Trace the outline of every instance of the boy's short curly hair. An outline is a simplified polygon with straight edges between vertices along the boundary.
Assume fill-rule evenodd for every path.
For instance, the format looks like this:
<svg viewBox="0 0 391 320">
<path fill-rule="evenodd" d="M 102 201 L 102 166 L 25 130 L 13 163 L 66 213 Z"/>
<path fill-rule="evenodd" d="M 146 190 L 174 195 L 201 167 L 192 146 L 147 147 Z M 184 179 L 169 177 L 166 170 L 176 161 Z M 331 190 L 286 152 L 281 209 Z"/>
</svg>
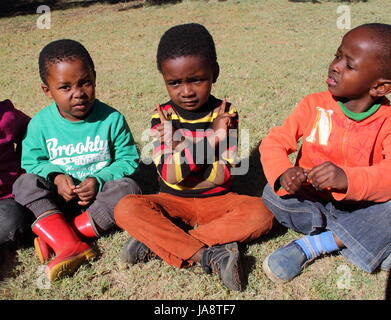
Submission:
<svg viewBox="0 0 391 320">
<path fill-rule="evenodd" d="M 370 23 L 364 24 L 357 28 L 365 28 L 371 31 L 374 36 L 377 43 L 378 44 L 376 53 L 378 60 L 380 70 L 384 77 L 390 79 L 391 77 L 391 24 L 375 23 Z"/>
<path fill-rule="evenodd" d="M 187 24 L 177 25 L 167 30 L 163 35 L 160 40 L 157 51 L 157 68 L 161 73 L 161 65 L 164 60 L 171 59 L 183 56 L 202 56 L 208 60 L 212 64 L 217 63 L 217 57 L 214 40 L 208 30 L 202 25 L 195 23 L 189 23 Z"/>
<path fill-rule="evenodd" d="M 89 53 L 85 47 L 80 43 L 74 40 L 68 39 L 60 39 L 49 43 L 42 49 L 39 55 L 39 71 L 41 79 L 43 83 L 47 84 L 48 66 L 51 64 L 56 64 L 63 61 L 67 61 L 77 59 L 83 60 L 86 65 L 90 66 L 93 71 L 95 70 L 93 61 Z"/>
</svg>

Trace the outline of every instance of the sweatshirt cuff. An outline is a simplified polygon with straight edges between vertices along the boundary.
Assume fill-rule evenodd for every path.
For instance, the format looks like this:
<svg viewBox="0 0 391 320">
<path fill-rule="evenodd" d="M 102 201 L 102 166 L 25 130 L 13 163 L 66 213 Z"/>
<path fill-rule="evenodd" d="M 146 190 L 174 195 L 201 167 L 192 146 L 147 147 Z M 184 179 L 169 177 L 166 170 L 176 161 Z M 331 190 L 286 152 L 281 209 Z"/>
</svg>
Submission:
<svg viewBox="0 0 391 320">
<path fill-rule="evenodd" d="M 90 177 L 95 178 L 98 182 L 99 188 L 98 186 L 98 191 L 99 193 L 102 189 L 105 182 L 112 180 L 111 174 L 100 174 L 96 175 L 87 176 Z"/>
</svg>

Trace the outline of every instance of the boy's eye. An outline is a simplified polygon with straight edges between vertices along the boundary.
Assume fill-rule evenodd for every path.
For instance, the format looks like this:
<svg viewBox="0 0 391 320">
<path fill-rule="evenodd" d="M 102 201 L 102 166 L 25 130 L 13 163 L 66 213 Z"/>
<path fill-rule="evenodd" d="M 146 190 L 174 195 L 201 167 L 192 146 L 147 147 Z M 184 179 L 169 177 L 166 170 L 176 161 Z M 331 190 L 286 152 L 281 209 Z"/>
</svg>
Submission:
<svg viewBox="0 0 391 320">
<path fill-rule="evenodd" d="M 195 83 L 199 83 L 203 80 L 201 79 L 191 79 L 190 82 Z"/>
<path fill-rule="evenodd" d="M 58 89 L 66 91 L 70 89 L 70 86 L 66 85 L 62 86 Z"/>
<path fill-rule="evenodd" d="M 347 69 L 352 70 L 354 69 L 352 65 L 351 67 L 351 65 L 347 63 L 346 65 Z"/>
<path fill-rule="evenodd" d="M 178 81 L 170 81 L 166 83 L 170 86 L 177 86 L 181 83 Z"/>
</svg>

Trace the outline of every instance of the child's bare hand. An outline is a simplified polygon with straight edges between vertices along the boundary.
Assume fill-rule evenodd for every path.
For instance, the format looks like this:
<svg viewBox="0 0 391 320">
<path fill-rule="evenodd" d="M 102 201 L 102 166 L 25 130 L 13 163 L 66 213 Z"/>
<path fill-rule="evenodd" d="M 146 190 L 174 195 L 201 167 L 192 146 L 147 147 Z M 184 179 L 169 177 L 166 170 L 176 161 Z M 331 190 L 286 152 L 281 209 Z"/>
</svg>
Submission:
<svg viewBox="0 0 391 320">
<path fill-rule="evenodd" d="M 329 190 L 333 189 L 342 192 L 346 192 L 348 187 L 348 182 L 347 177 L 343 169 L 330 162 L 325 162 L 313 168 L 309 171 L 307 176 L 308 178 L 308 182 L 312 184 L 316 189 L 323 190 Z"/>
<path fill-rule="evenodd" d="M 93 177 L 87 177 L 87 178 L 83 180 L 80 184 L 75 187 L 74 191 L 77 195 L 79 198 L 78 204 L 81 206 L 85 206 L 91 203 L 91 201 L 95 198 L 98 191 L 99 184 L 98 183 L 97 179 Z"/>
<path fill-rule="evenodd" d="M 67 203 L 78 196 L 74 193 L 75 187 L 72 177 L 68 175 L 62 174 L 58 174 L 54 179 L 53 183 L 57 186 L 57 192 Z"/>
<path fill-rule="evenodd" d="M 293 194 L 298 191 L 301 187 L 307 180 L 307 170 L 304 169 L 296 166 L 297 167 L 290 168 L 288 169 L 281 175 L 279 180 L 281 185 L 289 194 Z"/>
<path fill-rule="evenodd" d="M 230 114 L 224 110 L 226 110 L 227 101 L 228 100 L 224 99 L 221 104 L 218 111 L 218 115 L 214 120 L 212 124 L 212 129 L 214 130 L 215 134 L 215 145 L 224 140 L 227 136 L 228 129 L 231 127 L 231 118 L 237 117 L 237 113 Z"/>
<path fill-rule="evenodd" d="M 156 130 L 155 136 L 159 139 L 161 143 L 165 143 L 168 146 L 173 147 L 174 142 L 173 139 L 173 128 L 172 123 L 171 121 L 167 119 L 162 110 L 160 104 L 156 105 L 156 111 L 158 112 L 161 123 L 155 128 Z"/>
</svg>

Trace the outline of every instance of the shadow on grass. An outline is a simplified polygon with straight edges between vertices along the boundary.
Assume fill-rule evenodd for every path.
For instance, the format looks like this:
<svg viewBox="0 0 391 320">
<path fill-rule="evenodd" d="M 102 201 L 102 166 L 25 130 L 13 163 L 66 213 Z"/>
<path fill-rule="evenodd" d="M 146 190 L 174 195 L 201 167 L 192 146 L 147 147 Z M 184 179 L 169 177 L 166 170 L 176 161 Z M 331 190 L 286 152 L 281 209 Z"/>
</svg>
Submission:
<svg viewBox="0 0 391 320">
<path fill-rule="evenodd" d="M 144 5 L 143 1 L 137 0 L 2 0 L 0 6 L 0 18 L 5 17 L 10 17 L 20 15 L 37 14 L 37 8 L 42 5 L 45 5 L 49 7 L 51 11 L 56 10 L 63 10 L 71 8 L 82 8 L 90 6 L 98 3 L 111 4 L 125 3 L 128 5 L 119 9 L 119 11 L 123 11 L 133 9 L 137 9 L 143 7 Z"/>
<path fill-rule="evenodd" d="M 158 174 L 157 173 L 155 165 L 153 163 L 149 164 L 146 164 L 142 162 L 140 162 L 137 171 L 133 174 L 131 178 L 135 180 L 141 189 L 143 194 L 155 194 L 159 192 Z"/>
<path fill-rule="evenodd" d="M 243 175 L 239 175 L 235 177 L 233 184 L 233 191 L 239 194 L 261 197 L 263 189 L 267 182 L 264 174 L 262 166 L 260 162 L 260 155 L 258 145 L 256 147 L 252 149 L 248 158 L 242 160 L 242 164 L 248 162 L 249 169 L 247 173 Z"/>
<path fill-rule="evenodd" d="M 16 241 L 0 244 L 0 281 L 2 281 L 6 278 L 15 276 L 15 268 L 19 263 L 17 254 L 17 250 L 21 249 L 25 249 L 33 246 L 33 240 L 35 236 L 31 230 L 27 230 L 21 235 L 16 239 Z"/>
</svg>

